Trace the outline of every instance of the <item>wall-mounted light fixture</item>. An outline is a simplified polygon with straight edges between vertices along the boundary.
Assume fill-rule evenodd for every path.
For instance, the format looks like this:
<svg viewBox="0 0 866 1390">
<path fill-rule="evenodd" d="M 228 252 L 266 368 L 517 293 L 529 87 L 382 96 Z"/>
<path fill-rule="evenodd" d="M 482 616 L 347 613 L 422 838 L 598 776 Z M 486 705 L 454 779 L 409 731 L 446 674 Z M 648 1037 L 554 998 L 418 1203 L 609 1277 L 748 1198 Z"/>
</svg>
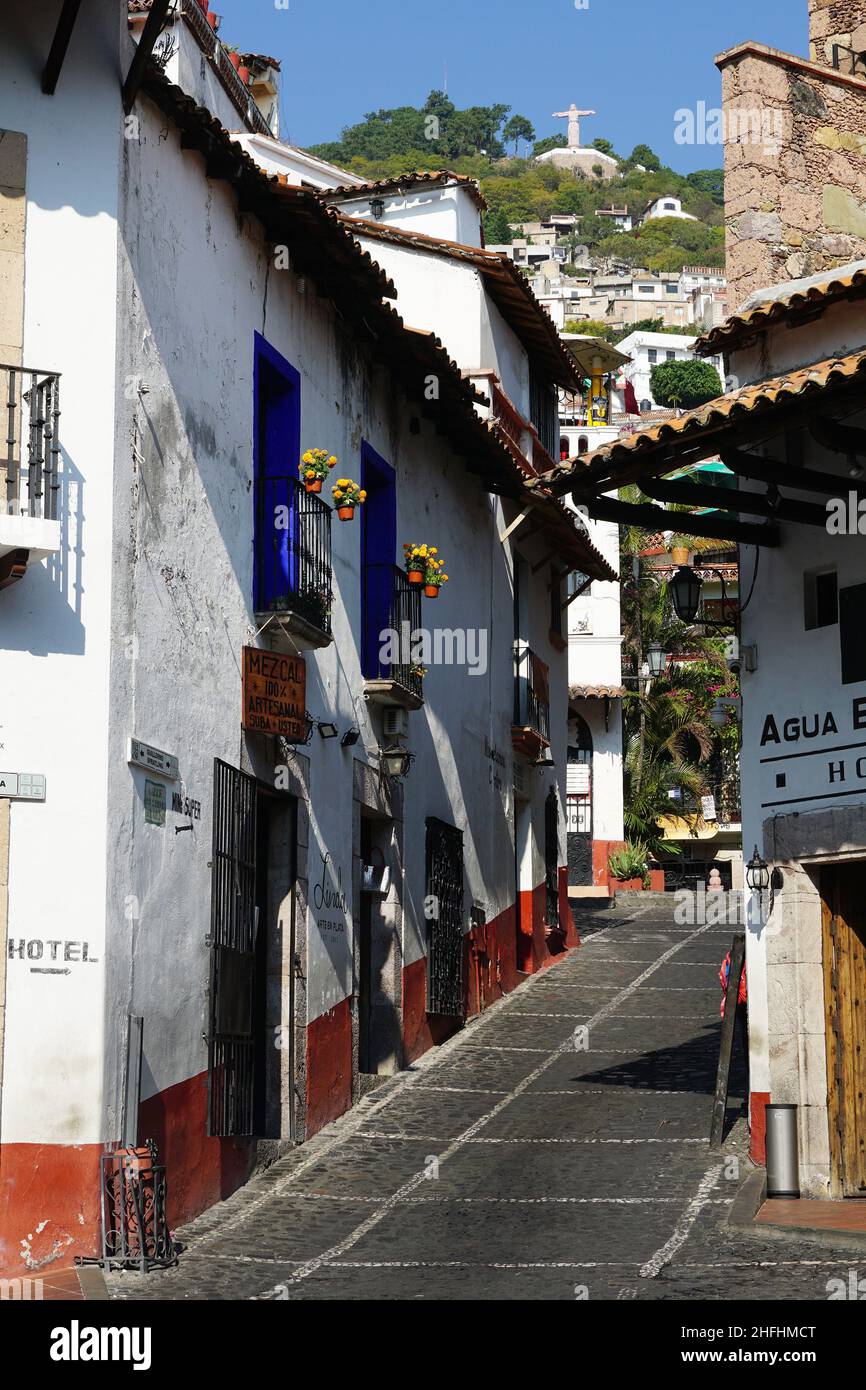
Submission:
<svg viewBox="0 0 866 1390">
<path fill-rule="evenodd" d="M 760 855 L 756 845 L 752 858 L 746 866 L 746 881 L 748 886 L 752 891 L 761 893 L 766 891 L 770 886 L 771 874 L 767 863 Z"/>
<path fill-rule="evenodd" d="M 353 726 L 342 735 L 341 742 L 341 747 L 350 747 L 356 745 L 360 738 L 360 730 L 357 726 Z"/>
<path fill-rule="evenodd" d="M 370 199 L 370 211 L 372 216 L 376 221 L 381 220 L 384 214 L 385 205 L 383 197 L 376 196 Z"/>
<path fill-rule="evenodd" d="M 320 735 L 323 739 L 330 739 L 338 737 L 339 731 L 335 723 L 328 721 L 317 721 L 318 730 Z"/>
<path fill-rule="evenodd" d="M 404 779 L 408 774 L 415 755 L 398 745 L 391 745 L 380 749 L 380 766 L 384 775 L 391 780 L 399 781 Z"/>
</svg>

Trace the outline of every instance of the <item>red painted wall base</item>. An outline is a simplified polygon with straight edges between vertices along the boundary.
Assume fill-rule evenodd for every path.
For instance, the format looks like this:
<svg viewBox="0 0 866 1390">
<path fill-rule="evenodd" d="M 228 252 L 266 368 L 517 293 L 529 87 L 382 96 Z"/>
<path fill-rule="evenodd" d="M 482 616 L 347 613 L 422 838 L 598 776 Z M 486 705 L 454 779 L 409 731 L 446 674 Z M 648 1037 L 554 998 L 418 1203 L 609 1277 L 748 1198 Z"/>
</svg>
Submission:
<svg viewBox="0 0 866 1390">
<path fill-rule="evenodd" d="M 770 1102 L 770 1093 L 751 1091 L 750 1096 L 750 1156 L 753 1162 L 760 1166 L 764 1166 L 766 1162 L 766 1107 Z"/>
<path fill-rule="evenodd" d="M 38 1277 L 48 1271 L 71 1267 L 75 1256 L 99 1253 L 99 1161 L 103 1146 L 95 1144 L 77 1146 L 6 1143 L 0 1145 L 0 1277 Z"/>
</svg>

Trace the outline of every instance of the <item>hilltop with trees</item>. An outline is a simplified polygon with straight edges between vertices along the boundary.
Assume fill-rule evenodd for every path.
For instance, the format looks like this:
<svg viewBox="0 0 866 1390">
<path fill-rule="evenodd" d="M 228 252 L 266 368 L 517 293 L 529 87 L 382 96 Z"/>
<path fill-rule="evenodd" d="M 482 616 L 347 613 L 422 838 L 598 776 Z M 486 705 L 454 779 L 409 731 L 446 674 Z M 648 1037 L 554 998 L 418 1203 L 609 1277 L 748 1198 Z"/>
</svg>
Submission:
<svg viewBox="0 0 866 1390">
<path fill-rule="evenodd" d="M 344 128 L 340 139 L 310 147 L 310 152 L 369 179 L 395 176 L 410 169 L 429 170 L 446 167 L 478 179 L 490 209 L 485 216 L 485 236 L 489 244 L 509 242 L 514 234 L 510 225 L 547 219 L 553 213 L 574 213 L 582 218 L 571 243 L 587 246 L 594 257 L 612 259 L 658 271 L 677 271 L 687 264 L 724 265 L 723 172 L 713 168 L 684 175 L 664 166 L 648 145 L 639 142 L 628 156 L 617 153 L 608 140 L 597 138 L 593 147 L 620 160 L 620 175 L 609 183 L 596 176 L 580 177 L 551 163 L 537 163 L 532 157 L 567 144 L 563 133 L 537 138 L 531 122 L 504 103 L 460 109 L 441 91 L 432 91 L 421 108 L 407 106 L 368 112 L 360 123 Z M 672 193 L 697 220 L 655 219 L 630 233 L 612 232 L 608 219 L 596 216 L 599 209 L 615 204 L 638 214 L 654 199 Z"/>
</svg>

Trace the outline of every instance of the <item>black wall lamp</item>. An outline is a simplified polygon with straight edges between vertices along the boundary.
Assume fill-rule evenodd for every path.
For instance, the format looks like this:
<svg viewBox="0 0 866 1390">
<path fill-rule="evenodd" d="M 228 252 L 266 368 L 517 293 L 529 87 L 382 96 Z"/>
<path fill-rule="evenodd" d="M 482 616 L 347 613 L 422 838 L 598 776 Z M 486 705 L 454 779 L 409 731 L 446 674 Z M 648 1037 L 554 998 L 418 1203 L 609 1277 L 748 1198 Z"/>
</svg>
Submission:
<svg viewBox="0 0 866 1390">
<path fill-rule="evenodd" d="M 415 755 L 398 745 L 392 745 L 385 748 L 380 749 L 380 765 L 382 772 L 389 780 L 402 781 L 408 774 Z"/>
</svg>

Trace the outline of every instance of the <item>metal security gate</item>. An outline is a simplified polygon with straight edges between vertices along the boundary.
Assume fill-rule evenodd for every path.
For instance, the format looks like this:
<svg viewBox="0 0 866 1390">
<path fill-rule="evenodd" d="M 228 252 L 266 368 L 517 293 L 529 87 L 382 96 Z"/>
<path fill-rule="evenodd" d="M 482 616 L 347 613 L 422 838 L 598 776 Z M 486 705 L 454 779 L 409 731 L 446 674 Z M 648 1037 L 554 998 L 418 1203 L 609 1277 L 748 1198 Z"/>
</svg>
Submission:
<svg viewBox="0 0 866 1390">
<path fill-rule="evenodd" d="M 256 884 L 256 779 L 215 758 L 212 860 L 209 1014 L 208 1045 L 208 1134 L 214 1136 L 252 1135 L 253 1131 L 254 1072 L 253 993 L 257 915 L 255 904 Z"/>
<path fill-rule="evenodd" d="M 427 1013 L 449 1017 L 464 1017 L 463 966 L 463 832 L 435 818 L 428 818 L 426 822 L 426 894 L 435 904 L 435 915 L 428 920 L 428 942 Z"/>
</svg>

